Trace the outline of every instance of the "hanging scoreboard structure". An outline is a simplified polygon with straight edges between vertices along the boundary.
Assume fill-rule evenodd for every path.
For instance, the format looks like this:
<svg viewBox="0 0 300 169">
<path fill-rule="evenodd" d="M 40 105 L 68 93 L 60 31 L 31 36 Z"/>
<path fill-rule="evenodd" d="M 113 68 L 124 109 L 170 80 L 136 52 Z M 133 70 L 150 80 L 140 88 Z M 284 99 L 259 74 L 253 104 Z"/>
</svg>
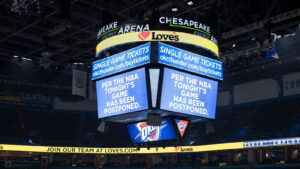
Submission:
<svg viewBox="0 0 300 169">
<path fill-rule="evenodd" d="M 177 138 L 181 138 L 185 135 L 187 128 L 194 119 L 204 118 L 215 119 L 218 86 L 218 82 L 223 80 L 223 64 L 219 60 L 219 50 L 216 40 L 210 31 L 210 27 L 197 21 L 181 18 L 163 17 L 159 17 L 156 24 L 140 23 L 128 23 L 121 21 L 115 21 L 102 26 L 97 35 L 98 43 L 96 47 L 96 55 L 95 60 L 92 64 L 92 80 L 96 81 L 98 110 L 98 118 L 104 118 L 110 121 L 119 122 L 127 124 L 128 133 L 134 143 L 138 143 L 161 140 L 167 140 Z M 162 118 L 162 126 L 147 126 L 147 114 L 159 114 Z"/>
</svg>

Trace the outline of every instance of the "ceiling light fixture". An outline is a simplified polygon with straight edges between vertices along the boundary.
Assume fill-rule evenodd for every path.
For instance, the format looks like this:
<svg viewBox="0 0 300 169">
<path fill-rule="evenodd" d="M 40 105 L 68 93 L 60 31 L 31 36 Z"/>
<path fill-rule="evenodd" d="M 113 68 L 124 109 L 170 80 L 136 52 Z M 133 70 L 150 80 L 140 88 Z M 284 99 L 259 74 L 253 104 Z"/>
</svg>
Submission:
<svg viewBox="0 0 300 169">
<path fill-rule="evenodd" d="M 193 1 L 189 1 L 187 4 L 190 6 L 194 4 Z"/>
<path fill-rule="evenodd" d="M 178 8 L 173 8 L 171 9 L 173 12 L 177 12 L 178 10 Z"/>
</svg>

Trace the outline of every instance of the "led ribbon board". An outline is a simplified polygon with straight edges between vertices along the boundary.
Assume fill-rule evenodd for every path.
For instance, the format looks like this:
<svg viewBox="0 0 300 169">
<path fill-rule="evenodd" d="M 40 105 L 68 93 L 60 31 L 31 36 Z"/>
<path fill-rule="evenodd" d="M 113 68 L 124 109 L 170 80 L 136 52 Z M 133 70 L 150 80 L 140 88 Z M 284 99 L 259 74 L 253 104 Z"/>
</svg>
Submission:
<svg viewBox="0 0 300 169">
<path fill-rule="evenodd" d="M 169 31 L 177 31 L 189 33 L 204 37 L 205 38 L 212 40 L 213 42 L 217 44 L 217 41 L 210 31 L 210 27 L 207 25 L 200 22 L 196 20 L 186 18 L 182 18 L 172 17 L 161 16 L 158 20 L 151 20 L 152 24 L 139 22 L 137 23 L 129 22 L 126 20 L 117 20 L 113 22 L 111 22 L 101 26 L 98 32 L 97 37 L 98 43 L 110 37 L 126 33 L 133 32 L 141 32 L 153 30 L 152 28 L 155 24 L 156 25 L 162 30 Z"/>
<path fill-rule="evenodd" d="M 216 106 L 217 96 L 218 82 L 193 75 L 170 69 L 166 68 L 164 70 L 163 86 L 162 89 L 161 103 L 160 107 L 161 109 L 190 115 L 197 116 L 214 119 L 215 117 Z"/>
<path fill-rule="evenodd" d="M 123 71 L 139 66 L 149 63 L 150 63 L 151 43 L 148 43 L 134 48 L 106 58 L 93 62 L 92 67 L 92 80 L 93 80 L 117 73 Z"/>
<path fill-rule="evenodd" d="M 3 151 L 30 152 L 53 153 L 67 153 L 90 154 L 149 154 L 172 153 L 187 153 L 198 152 L 215 151 L 222 150 L 243 149 L 243 142 L 234 142 L 236 143 L 231 143 L 213 144 L 209 145 L 189 146 L 168 147 L 162 148 L 164 147 L 151 148 L 149 149 L 141 147 L 139 151 L 137 148 L 133 147 L 106 148 L 88 147 L 61 147 L 43 146 L 39 146 L 33 145 L 35 146 L 25 145 L 18 145 L 0 144 L 0 152 Z"/>
<path fill-rule="evenodd" d="M 167 118 L 163 118 L 160 126 L 148 126 L 146 121 L 127 125 L 127 128 L 132 141 L 132 142 L 137 143 L 155 141 L 168 140 L 177 138 L 176 135 L 174 128 L 173 128 L 171 120 Z"/>
<path fill-rule="evenodd" d="M 180 49 L 172 46 L 161 43 L 159 43 L 158 48 L 158 62 L 166 65 L 190 71 L 198 74 L 203 75 L 217 79 L 222 80 L 223 80 L 222 62 L 215 60 L 199 55 Z"/>
<path fill-rule="evenodd" d="M 159 41 L 172 42 L 184 43 L 185 44 L 194 45 L 208 50 L 218 57 L 219 55 L 219 50 L 217 45 L 212 41 L 203 37 L 188 33 L 169 31 L 147 31 L 145 32 L 132 32 L 113 36 L 106 39 L 98 43 L 97 47 L 96 48 L 96 57 L 100 55 L 100 53 L 104 51 L 104 50 L 118 45 L 130 43 L 135 42 Z"/>
<path fill-rule="evenodd" d="M 148 109 L 148 103 L 146 83 L 145 72 L 145 68 L 135 70 L 108 78 L 96 82 L 97 96 L 98 113 L 98 117 L 101 118 L 118 115 L 131 112 L 139 111 L 143 110 Z"/>
<path fill-rule="evenodd" d="M 0 152 L 4 151 L 21 152 L 29 152 L 52 153 L 67 153 L 90 154 L 149 154 L 172 153 L 187 153 L 198 152 L 219 151 L 226 150 L 243 149 L 264 147 L 285 146 L 296 145 L 300 145 L 300 137 L 293 138 L 287 138 L 268 140 L 264 140 L 241 142 L 236 142 L 215 144 L 205 145 L 185 146 L 171 147 L 164 147 L 166 148 L 160 147 L 152 148 L 148 149 L 142 146 L 139 151 L 134 147 L 105 148 L 91 147 L 59 147 L 47 146 L 25 145 L 18 145 L 4 144 L 0 144 Z"/>
<path fill-rule="evenodd" d="M 254 148 L 263 147 L 278 146 L 282 146 L 295 145 L 300 144 L 300 137 L 297 137 L 293 138 L 286 138 L 278 139 L 264 140 L 250 141 L 244 142 L 244 148 Z"/>
</svg>

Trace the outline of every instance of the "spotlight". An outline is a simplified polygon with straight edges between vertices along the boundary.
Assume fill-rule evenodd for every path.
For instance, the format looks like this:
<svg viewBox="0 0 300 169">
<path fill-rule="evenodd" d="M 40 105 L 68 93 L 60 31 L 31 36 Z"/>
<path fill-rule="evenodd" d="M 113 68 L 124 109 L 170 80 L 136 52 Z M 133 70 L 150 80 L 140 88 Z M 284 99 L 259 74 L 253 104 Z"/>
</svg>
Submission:
<svg viewBox="0 0 300 169">
<path fill-rule="evenodd" d="M 178 8 L 174 7 L 176 8 L 172 8 L 171 11 L 176 12 L 178 11 Z"/>
<path fill-rule="evenodd" d="M 232 46 L 233 48 L 236 47 L 236 44 L 233 44 Z"/>
<path fill-rule="evenodd" d="M 269 153 L 266 153 L 266 158 L 269 158 Z"/>
<path fill-rule="evenodd" d="M 254 41 L 256 38 L 254 37 L 250 40 Z"/>
<path fill-rule="evenodd" d="M 189 1 L 187 4 L 190 6 L 194 4 L 193 1 Z"/>
<path fill-rule="evenodd" d="M 25 60 L 30 61 L 33 59 L 28 58 Z"/>
<path fill-rule="evenodd" d="M 28 58 L 22 57 L 23 60 L 26 60 Z"/>
<path fill-rule="evenodd" d="M 14 55 L 13 56 L 14 58 L 18 58 L 20 56 Z"/>
<path fill-rule="evenodd" d="M 81 62 L 77 63 L 80 65 L 83 65 L 83 63 Z"/>
<path fill-rule="evenodd" d="M 77 65 L 79 64 L 76 62 L 72 64 Z"/>
</svg>

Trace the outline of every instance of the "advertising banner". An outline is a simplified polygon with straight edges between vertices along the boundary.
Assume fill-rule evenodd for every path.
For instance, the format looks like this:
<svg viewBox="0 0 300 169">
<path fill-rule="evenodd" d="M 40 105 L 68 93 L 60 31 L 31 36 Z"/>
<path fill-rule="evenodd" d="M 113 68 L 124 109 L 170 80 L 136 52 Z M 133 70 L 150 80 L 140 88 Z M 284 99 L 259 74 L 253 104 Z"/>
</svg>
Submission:
<svg viewBox="0 0 300 169">
<path fill-rule="evenodd" d="M 45 96 L 41 94 L 37 94 L 21 92 L 8 90 L 0 90 L 0 104 L 11 105 L 28 106 L 32 107 L 47 108 L 51 107 L 53 99 L 53 98 L 49 96 Z"/>
<path fill-rule="evenodd" d="M 215 117 L 216 105 L 218 85 L 218 82 L 193 75 L 170 69 L 166 68 L 164 70 L 163 86 L 162 89 L 161 104 L 160 108 L 165 110 L 203 117 L 214 119 Z"/>
<path fill-rule="evenodd" d="M 120 53 L 100 60 L 93 62 L 92 67 L 92 80 L 93 80 L 117 73 L 123 71 L 139 66 L 149 63 L 150 63 L 151 43 L 147 43 L 147 44 L 142 45 L 126 51 Z"/>
<path fill-rule="evenodd" d="M 300 74 L 298 71 L 297 73 L 287 74 L 288 75 L 283 75 L 283 95 L 285 96 L 296 95 L 300 94 Z"/>
<path fill-rule="evenodd" d="M 143 142 L 158 141 L 165 140 L 176 139 L 176 133 L 172 125 L 172 123 L 170 119 L 166 118 L 163 118 L 160 126 L 148 126 L 146 121 L 132 124 L 127 125 L 127 128 L 132 141 L 132 142 L 137 143 Z"/>
<path fill-rule="evenodd" d="M 163 31 L 159 30 L 157 31 L 132 32 L 121 34 L 114 36 L 108 38 L 98 43 L 96 47 L 96 57 L 97 57 L 105 50 L 116 46 L 119 45 L 136 42 L 150 42 L 154 41 L 167 42 L 173 42 L 186 44 L 190 45 L 194 45 L 209 51 L 214 55 L 219 58 L 219 50 L 218 45 L 217 45 L 212 41 L 203 37 L 188 33 L 181 32 L 167 31 Z"/>
<path fill-rule="evenodd" d="M 181 69 L 187 70 L 198 74 L 203 75 L 217 79 L 222 80 L 223 80 L 222 62 L 215 60 L 199 55 L 180 49 L 172 46 L 161 43 L 159 43 L 158 48 L 158 62 L 166 65 Z"/>
<path fill-rule="evenodd" d="M 128 20 L 117 20 L 101 25 L 101 26 L 98 32 L 97 37 L 98 42 L 100 42 L 110 37 L 126 33 L 135 32 L 141 32 L 153 30 L 156 30 L 157 26 L 162 30 L 171 31 L 179 31 L 188 33 L 204 37 L 205 38 L 212 40 L 213 42 L 217 44 L 218 43 L 214 36 L 211 33 L 211 28 L 207 25 L 191 18 L 184 18 L 172 17 L 162 16 L 155 20 L 151 20 L 151 24 L 144 22 L 137 22 L 139 23 L 132 22 L 128 22 Z"/>
<path fill-rule="evenodd" d="M 146 82 L 145 73 L 145 68 L 135 70 L 102 80 L 96 82 L 97 96 L 98 113 L 98 117 L 101 118 L 118 115 L 130 112 L 140 111 L 143 110 L 148 109 L 148 102 Z"/>
<path fill-rule="evenodd" d="M 263 147 L 279 146 L 296 145 L 300 144 L 300 137 L 296 137 L 294 138 L 286 138 L 276 139 L 266 140 L 262 140 L 250 141 L 244 142 L 244 148 L 248 148 Z"/>
<path fill-rule="evenodd" d="M 208 145 L 188 146 L 180 146 L 176 147 L 172 146 L 168 147 L 159 147 L 147 149 L 146 147 L 141 147 L 139 151 L 136 147 L 122 147 L 110 148 L 88 147 L 59 147 L 47 146 L 25 145 L 16 145 L 0 144 L 0 151 L 10 151 L 33 152 L 56 153 L 60 153 L 93 154 L 149 154 L 172 153 L 187 153 L 198 152 L 215 151 L 222 150 L 243 149 L 243 142 L 233 142 L 235 143 L 230 143 L 212 144 Z"/>
</svg>

